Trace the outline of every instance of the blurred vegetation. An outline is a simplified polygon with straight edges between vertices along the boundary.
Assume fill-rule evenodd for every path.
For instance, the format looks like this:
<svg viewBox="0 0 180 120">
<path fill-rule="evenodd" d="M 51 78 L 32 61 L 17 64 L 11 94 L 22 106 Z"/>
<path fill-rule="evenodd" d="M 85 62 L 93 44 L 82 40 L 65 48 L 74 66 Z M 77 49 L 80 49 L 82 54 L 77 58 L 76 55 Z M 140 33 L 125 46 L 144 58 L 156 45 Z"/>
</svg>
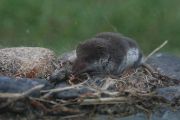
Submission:
<svg viewBox="0 0 180 120">
<path fill-rule="evenodd" d="M 79 41 L 82 41 L 93 36 L 94 35 L 99 32 L 108 31 L 112 31 L 119 32 L 125 35 L 133 38 L 138 41 L 138 42 L 145 53 L 149 53 L 150 52 L 159 45 L 166 40 L 170 40 L 168 44 L 163 50 L 173 52 L 178 54 L 180 51 L 179 47 L 180 45 L 180 6 L 179 8 L 180 2 L 179 0 L 0 0 L 0 47 L 21 46 L 38 46 L 50 48 L 54 50 L 58 53 L 61 53 L 75 48 Z"/>
</svg>

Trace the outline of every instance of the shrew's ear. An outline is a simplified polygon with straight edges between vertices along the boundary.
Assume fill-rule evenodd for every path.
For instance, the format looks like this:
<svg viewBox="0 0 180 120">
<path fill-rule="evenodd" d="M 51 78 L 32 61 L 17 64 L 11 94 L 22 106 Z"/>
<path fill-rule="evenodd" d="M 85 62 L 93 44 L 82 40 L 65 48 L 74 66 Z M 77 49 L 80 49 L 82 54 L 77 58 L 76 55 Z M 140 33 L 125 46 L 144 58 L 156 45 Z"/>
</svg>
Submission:
<svg viewBox="0 0 180 120">
<path fill-rule="evenodd" d="M 104 49 L 106 48 L 102 45 L 97 45 L 96 48 L 102 50 L 100 49 Z"/>
<path fill-rule="evenodd" d="M 96 53 L 94 54 L 96 54 L 100 56 L 101 56 L 107 53 L 107 48 L 106 47 L 102 45 L 103 46 L 99 45 L 97 46 L 96 47 Z"/>
<path fill-rule="evenodd" d="M 102 45 L 97 45 L 96 48 L 99 52 L 101 51 L 102 52 L 106 52 L 106 47 Z"/>
</svg>

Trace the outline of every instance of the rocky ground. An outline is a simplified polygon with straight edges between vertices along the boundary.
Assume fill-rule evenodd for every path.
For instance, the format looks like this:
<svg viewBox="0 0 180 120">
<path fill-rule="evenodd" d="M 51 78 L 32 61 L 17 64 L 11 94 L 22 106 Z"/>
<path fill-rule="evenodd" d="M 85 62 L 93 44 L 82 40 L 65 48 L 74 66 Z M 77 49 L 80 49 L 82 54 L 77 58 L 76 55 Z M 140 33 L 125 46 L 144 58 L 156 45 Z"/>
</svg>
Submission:
<svg viewBox="0 0 180 120">
<path fill-rule="evenodd" d="M 118 120 L 145 120 L 149 119 L 156 120 L 166 120 L 170 119 L 175 120 L 180 120 L 180 70 L 180 58 L 169 54 L 159 53 L 149 58 L 145 65 L 142 66 L 135 70 L 124 72 L 121 77 L 103 76 L 92 76 L 88 74 L 83 74 L 78 77 L 71 76 L 71 70 L 72 64 L 76 56 L 74 51 L 63 55 L 61 57 L 57 58 L 53 52 L 47 49 L 41 48 L 17 48 L 13 49 L 7 48 L 9 49 L 0 49 L 0 109 L 0 119 L 20 119 L 24 120 L 35 119 L 84 119 L 107 120 L 111 119 Z"/>
</svg>

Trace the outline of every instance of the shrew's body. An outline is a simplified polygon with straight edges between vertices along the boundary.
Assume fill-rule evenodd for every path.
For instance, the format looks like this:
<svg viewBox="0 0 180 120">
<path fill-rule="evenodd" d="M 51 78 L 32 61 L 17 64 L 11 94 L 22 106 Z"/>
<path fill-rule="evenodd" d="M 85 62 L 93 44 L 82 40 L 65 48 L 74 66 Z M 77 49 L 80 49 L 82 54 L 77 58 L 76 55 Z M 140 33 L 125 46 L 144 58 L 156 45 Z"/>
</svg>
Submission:
<svg viewBox="0 0 180 120">
<path fill-rule="evenodd" d="M 73 66 L 73 73 L 76 74 L 80 74 L 86 72 L 91 72 L 103 74 L 119 75 L 126 69 L 132 67 L 137 67 L 141 62 L 142 58 L 142 54 L 136 42 L 130 38 L 124 36 L 118 33 L 108 32 L 104 32 L 98 34 L 94 37 L 88 40 L 83 43 L 78 45 L 76 52 L 77 57 Z"/>
</svg>

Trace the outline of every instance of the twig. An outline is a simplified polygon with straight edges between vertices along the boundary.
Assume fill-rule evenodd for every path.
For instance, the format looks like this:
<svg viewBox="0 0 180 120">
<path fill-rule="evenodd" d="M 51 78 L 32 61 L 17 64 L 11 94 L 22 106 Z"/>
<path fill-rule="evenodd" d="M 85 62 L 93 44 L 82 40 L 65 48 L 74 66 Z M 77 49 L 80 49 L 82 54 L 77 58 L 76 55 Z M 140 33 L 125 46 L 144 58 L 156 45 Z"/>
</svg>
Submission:
<svg viewBox="0 0 180 120">
<path fill-rule="evenodd" d="M 152 74 L 157 73 L 149 64 L 145 63 L 143 63 L 142 66 L 143 67 L 147 70 L 149 71 L 147 72 L 150 72 Z"/>
<path fill-rule="evenodd" d="M 41 89 L 44 87 L 44 84 L 40 84 L 42 85 L 38 85 L 32 88 L 27 91 L 22 93 L 23 98 L 25 96 L 27 96 L 33 92 Z"/>
<path fill-rule="evenodd" d="M 67 87 L 61 88 L 57 88 L 48 90 L 44 90 L 40 91 L 43 93 L 47 93 L 40 98 L 46 98 L 50 96 L 50 95 L 54 93 L 63 91 L 72 89 L 77 88 L 83 85 L 85 82 L 82 82 L 82 83 L 75 85 L 74 85 Z"/>
<path fill-rule="evenodd" d="M 0 98 L 17 98 L 21 96 L 23 94 L 21 93 L 0 93 Z"/>
<path fill-rule="evenodd" d="M 154 54 L 162 48 L 168 43 L 168 40 L 165 41 L 158 47 L 151 52 L 144 60 L 145 63 L 153 54 Z"/>
<path fill-rule="evenodd" d="M 58 103 L 54 101 L 47 100 L 39 98 L 30 97 L 29 96 L 30 100 L 34 100 L 46 103 L 49 103 L 53 105 L 57 105 Z"/>
<path fill-rule="evenodd" d="M 84 83 L 85 82 L 75 85 L 70 86 L 62 88 L 58 88 L 47 90 L 43 90 L 41 91 L 42 93 L 53 92 L 53 93 L 67 90 L 74 88 L 77 88 L 83 85 Z"/>
<path fill-rule="evenodd" d="M 0 109 L 4 108 L 10 104 L 19 100 L 20 99 L 21 99 L 27 96 L 33 92 L 40 89 L 44 87 L 44 85 L 38 85 L 34 87 L 25 92 L 21 93 L 0 93 L 0 98 L 3 99 L 7 99 L 7 102 L 3 103 L 0 107 Z"/>
<path fill-rule="evenodd" d="M 150 113 L 150 111 L 142 106 L 138 105 L 135 105 L 136 107 L 146 112 L 146 113 Z"/>
<path fill-rule="evenodd" d="M 21 93 L 0 93 L 0 98 L 9 98 L 12 99 L 10 98 L 15 99 L 19 99 L 29 95 L 30 94 L 35 91 L 40 89 L 44 87 L 44 85 L 38 85 L 34 87 L 25 92 Z"/>
<path fill-rule="evenodd" d="M 64 117 L 60 118 L 63 119 L 72 119 L 75 118 L 73 119 L 77 118 L 82 117 L 86 115 L 86 113 L 81 113 L 83 114 L 71 115 Z"/>
<path fill-rule="evenodd" d="M 124 103 L 128 101 L 129 99 L 126 97 L 118 97 L 114 98 L 104 98 L 90 99 L 85 99 L 81 102 L 83 103 L 80 103 L 80 105 L 90 105 L 105 104 L 111 104 L 120 103 Z"/>
<path fill-rule="evenodd" d="M 101 93 L 103 93 L 112 97 L 118 96 L 120 93 L 118 92 L 112 92 L 104 90 L 105 91 L 101 91 Z"/>
</svg>

